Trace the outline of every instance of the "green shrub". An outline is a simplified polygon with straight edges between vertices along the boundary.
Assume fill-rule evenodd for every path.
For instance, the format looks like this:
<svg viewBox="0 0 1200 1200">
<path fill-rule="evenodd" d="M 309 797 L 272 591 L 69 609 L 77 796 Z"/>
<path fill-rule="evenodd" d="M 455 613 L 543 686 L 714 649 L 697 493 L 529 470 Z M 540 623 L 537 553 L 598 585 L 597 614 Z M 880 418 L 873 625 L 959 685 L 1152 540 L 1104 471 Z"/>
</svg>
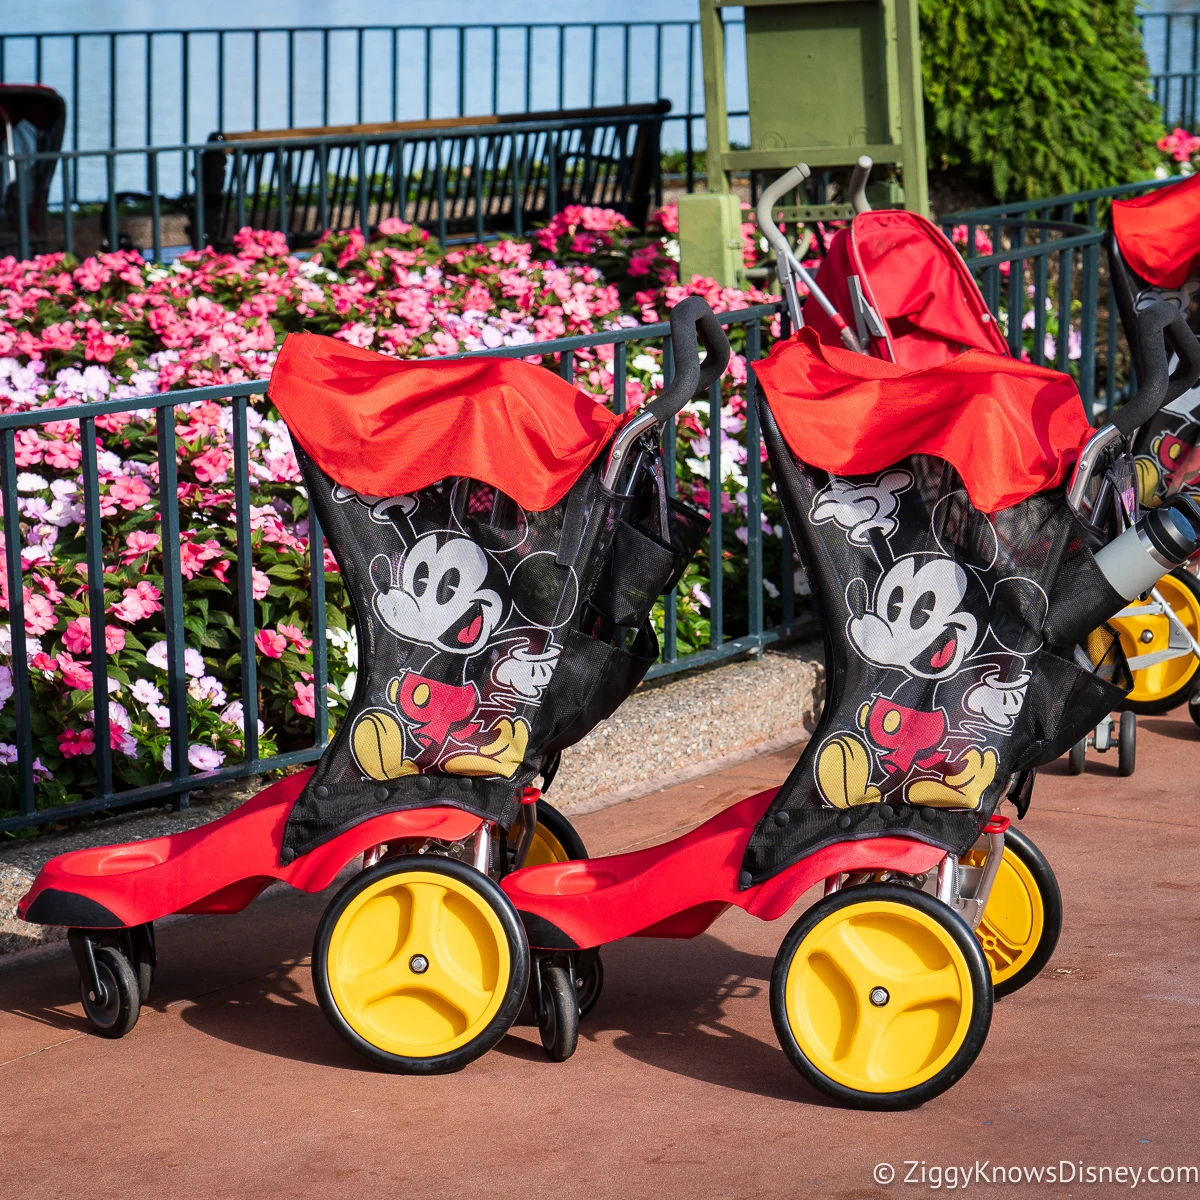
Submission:
<svg viewBox="0 0 1200 1200">
<path fill-rule="evenodd" d="M 930 169 L 959 170 L 989 187 L 1000 200 L 1032 198 L 1113 185 L 1146 177 L 1161 160 L 1154 145 L 1163 134 L 1161 111 L 1151 98 L 1140 29 L 1136 16 L 1137 0 L 921 0 L 922 57 Z"/>
</svg>

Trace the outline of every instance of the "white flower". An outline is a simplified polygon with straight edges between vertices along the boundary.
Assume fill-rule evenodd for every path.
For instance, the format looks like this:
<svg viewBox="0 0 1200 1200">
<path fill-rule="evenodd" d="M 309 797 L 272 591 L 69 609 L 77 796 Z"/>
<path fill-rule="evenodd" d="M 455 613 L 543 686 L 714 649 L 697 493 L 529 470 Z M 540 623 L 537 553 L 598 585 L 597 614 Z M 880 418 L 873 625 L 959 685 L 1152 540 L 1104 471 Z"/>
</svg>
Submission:
<svg viewBox="0 0 1200 1200">
<path fill-rule="evenodd" d="M 629 365 L 638 371 L 654 373 L 658 371 L 658 364 L 656 360 L 646 353 L 637 356 L 631 360 Z"/>
<path fill-rule="evenodd" d="M 188 761 L 197 771 L 205 771 L 214 770 L 222 764 L 226 754 L 211 747 L 198 744 L 193 744 L 189 746 Z"/>
<path fill-rule="evenodd" d="M 148 680 L 140 678 L 132 685 L 131 694 L 136 701 L 145 705 L 160 704 L 163 697 L 161 691 Z"/>
<path fill-rule="evenodd" d="M 203 658 L 199 652 L 191 648 L 185 648 L 184 655 L 186 674 L 194 678 L 204 675 L 205 665 Z"/>
<path fill-rule="evenodd" d="M 218 680 L 212 675 L 205 675 L 199 678 L 194 679 L 189 683 L 188 692 L 196 700 L 208 700 L 215 706 L 223 705 L 227 699 L 225 690 Z"/>
<path fill-rule="evenodd" d="M 155 703 L 147 704 L 147 709 L 151 716 L 155 721 L 157 726 L 161 729 L 169 729 L 171 724 L 170 712 L 165 706 Z"/>
<path fill-rule="evenodd" d="M 10 668 L 6 666 L 0 665 L 0 711 L 2 711 L 9 698 L 14 694 L 14 688 L 12 682 L 12 673 Z"/>
<path fill-rule="evenodd" d="M 78 494 L 78 487 L 75 481 L 59 478 L 50 482 L 50 489 L 57 500 L 62 500 L 69 496 Z"/>
<path fill-rule="evenodd" d="M 17 477 L 17 491 L 24 493 L 32 493 L 44 490 L 50 486 L 48 480 L 41 476 L 30 472 L 20 472 Z"/>
<path fill-rule="evenodd" d="M 146 655 L 147 660 L 150 664 L 163 670 L 167 670 L 167 644 L 165 640 L 157 643 L 149 649 Z"/>
<path fill-rule="evenodd" d="M 777 598 L 780 594 L 779 588 L 769 579 L 764 578 L 762 582 L 764 589 L 772 599 Z"/>
</svg>

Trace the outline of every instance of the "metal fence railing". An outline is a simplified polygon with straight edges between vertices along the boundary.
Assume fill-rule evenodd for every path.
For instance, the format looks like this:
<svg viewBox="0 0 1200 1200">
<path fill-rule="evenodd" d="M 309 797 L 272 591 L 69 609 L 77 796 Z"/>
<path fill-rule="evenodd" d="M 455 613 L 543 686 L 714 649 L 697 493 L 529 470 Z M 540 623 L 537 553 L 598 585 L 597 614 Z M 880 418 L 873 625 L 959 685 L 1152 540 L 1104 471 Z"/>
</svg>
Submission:
<svg viewBox="0 0 1200 1200">
<path fill-rule="evenodd" d="M 1191 10 L 1141 14 L 1144 44 L 1151 75 L 1152 93 L 1156 102 L 1162 106 L 1166 125 L 1194 129 L 1197 122 L 1200 94 L 1200 10 Z"/>
<path fill-rule="evenodd" d="M 1009 345 L 1015 354 L 1024 347 L 1033 361 L 1074 373 L 1087 409 L 1097 418 L 1108 414 L 1127 397 L 1136 381 L 1108 279 L 1107 257 L 1101 252 L 1107 236 L 1108 214 L 1113 199 L 1141 194 L 1179 181 L 1176 176 L 1036 200 L 1016 202 L 952 215 L 939 219 L 945 233 L 957 228 L 965 235 L 967 265 L 976 273 L 990 309 L 1006 322 Z M 1027 264 L 1019 271 L 1003 266 L 1017 258 Z"/>
<path fill-rule="evenodd" d="M 0 82 L 40 82 L 56 88 L 67 101 L 66 150 L 126 149 L 202 142 L 214 131 L 241 132 L 603 106 L 669 99 L 673 109 L 664 128 L 665 146 L 684 151 L 690 180 L 696 146 L 704 146 L 704 109 L 699 24 L 690 20 L 511 24 L 314 26 L 219 29 L 106 30 L 56 33 L 0 33 Z M 728 20 L 727 24 L 727 87 L 735 136 L 744 136 L 748 107 L 742 20 Z M 100 170 L 91 168 L 75 179 L 75 197 L 96 201 L 108 182 Z M 165 193 L 182 194 L 189 186 L 179 159 L 167 162 L 157 181 Z M 145 183 L 134 172 L 117 174 L 118 190 L 143 189 Z"/>
<path fill-rule="evenodd" d="M 330 741 L 326 623 L 324 540 L 312 510 L 308 522 L 314 720 L 312 745 L 265 757 L 259 756 L 259 713 L 251 523 L 251 480 L 247 438 L 250 398 L 266 394 L 267 381 L 255 381 L 0 415 L 0 470 L 16 748 L 14 803 L 0 806 L 0 831 L 32 827 L 60 818 L 172 797 L 183 807 L 192 789 L 317 759 Z M 106 648 L 105 537 L 97 446 L 97 421 L 113 414 L 153 412 L 156 422 L 160 530 L 163 559 L 162 599 L 167 655 L 170 766 L 157 783 L 122 788 L 110 746 L 108 709 L 94 704 L 95 776 L 84 799 L 48 807 L 39 805 L 30 654 L 21 632 L 27 628 L 17 450 L 19 432 L 49 425 L 76 424 L 82 453 L 77 484 L 83 511 L 83 547 L 93 696 L 107 696 L 110 674 Z M 190 769 L 184 602 L 187 583 L 179 566 L 182 539 L 175 415 L 207 400 L 230 406 L 234 543 L 228 549 L 237 566 L 230 588 L 236 597 L 243 760 L 197 776 Z M 764 586 L 763 479 L 753 373 L 746 382 L 746 537 L 744 543 L 732 535 L 716 503 L 707 552 L 715 565 L 709 585 L 709 645 L 681 654 L 675 596 L 667 598 L 662 615 L 662 659 L 651 671 L 652 677 L 745 654 L 802 628 L 793 591 L 794 568 L 789 545 L 770 548 L 773 562 L 778 554 L 779 585 Z M 573 381 L 579 351 L 612 346 L 613 404 L 618 413 L 626 407 L 627 357 L 632 346 L 662 345 L 664 379 L 671 378 L 669 324 L 662 323 L 486 351 L 488 355 L 556 357 L 560 375 Z M 776 303 L 719 315 L 720 322 L 744 339 L 746 361 L 754 362 L 762 352 L 762 323 L 781 311 Z M 720 496 L 724 486 L 719 439 L 714 436 L 709 483 L 710 496 Z M 721 430 L 722 400 L 719 382 L 707 396 L 709 428 Z M 737 593 L 727 590 L 722 568 L 732 555 L 737 557 Z M 675 484 L 675 429 L 666 438 L 668 480 Z"/>
</svg>

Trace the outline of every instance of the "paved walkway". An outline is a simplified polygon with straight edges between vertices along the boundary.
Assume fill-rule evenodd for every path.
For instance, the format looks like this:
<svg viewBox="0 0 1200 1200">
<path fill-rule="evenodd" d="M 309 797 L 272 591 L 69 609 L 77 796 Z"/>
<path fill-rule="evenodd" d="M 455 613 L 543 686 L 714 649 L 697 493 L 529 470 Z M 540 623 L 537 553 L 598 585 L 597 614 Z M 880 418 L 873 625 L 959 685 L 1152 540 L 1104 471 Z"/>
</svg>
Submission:
<svg viewBox="0 0 1200 1200">
<path fill-rule="evenodd" d="M 1137 775 L 1118 780 L 1114 754 L 1092 759 L 1088 775 L 1070 779 L 1058 764 L 1042 773 L 1026 828 L 1061 876 L 1066 908 L 1064 939 L 1045 974 L 997 1007 L 988 1044 L 963 1082 L 919 1111 L 894 1115 L 849 1112 L 826 1104 L 791 1069 L 773 1035 L 766 992 L 773 956 L 785 929 L 732 910 L 694 942 L 634 940 L 605 949 L 606 989 L 570 1063 L 547 1063 L 532 1027 L 520 1025 L 496 1050 L 455 1076 L 420 1079 L 384 1075 L 367 1068 L 329 1029 L 315 1002 L 306 958 L 324 900 L 292 893 L 265 900 L 238 917 L 190 919 L 162 928 L 157 993 L 133 1034 L 116 1044 L 83 1033 L 74 964 L 65 956 L 0 966 L 1 1196 L 50 1198 L 443 1197 L 856 1197 L 923 1194 L 943 1167 L 1117 1167 L 1200 1166 L 1200 886 L 1196 730 L 1182 713 L 1141 722 Z M 776 754 L 578 820 L 593 854 L 660 840 L 785 775 L 794 755 Z M 1127 1195 L 1130 1184 L 986 1186 L 972 1173 L 969 1195 Z M 886 1190 L 871 1182 L 876 1163 L 893 1163 L 899 1178 Z M 924 1164 L 926 1183 L 903 1184 L 906 1160 Z M 1200 1185 L 1151 1190 L 1151 1194 L 1198 1195 Z"/>
</svg>

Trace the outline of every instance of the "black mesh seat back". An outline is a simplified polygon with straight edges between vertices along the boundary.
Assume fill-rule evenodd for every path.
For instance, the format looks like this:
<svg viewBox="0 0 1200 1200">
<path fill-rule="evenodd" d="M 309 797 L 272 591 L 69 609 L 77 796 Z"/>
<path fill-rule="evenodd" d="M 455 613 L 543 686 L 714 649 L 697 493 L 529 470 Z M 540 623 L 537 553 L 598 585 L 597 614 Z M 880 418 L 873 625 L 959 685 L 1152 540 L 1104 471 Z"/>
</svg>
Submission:
<svg viewBox="0 0 1200 1200">
<path fill-rule="evenodd" d="M 598 461 L 585 470 L 561 502 L 544 511 L 527 511 L 498 489 L 475 480 L 453 477 L 405 496 L 367 497 L 336 483 L 296 446 L 309 497 L 341 569 L 358 633 L 360 665 L 350 709 L 291 813 L 285 839 L 286 852 L 298 855 L 368 816 L 395 809 L 450 803 L 509 826 L 517 817 L 521 793 L 556 753 L 580 740 L 629 695 L 658 656 L 658 646 L 649 618 L 654 601 L 677 582 L 708 524 L 701 516 L 655 492 L 662 470 L 647 472 L 645 488 L 622 500 L 601 491 Z"/>
<path fill-rule="evenodd" d="M 811 583 L 826 642 L 826 704 L 815 734 L 748 843 L 742 884 L 760 881 L 824 844 L 894 832 L 964 853 L 1016 775 L 1060 754 L 1120 700 L 1130 681 L 1115 636 L 1094 629 L 1124 603 L 1104 582 L 1060 489 L 1037 493 L 988 517 L 974 508 L 956 470 L 940 458 L 916 454 L 870 476 L 838 477 L 803 464 L 785 443 L 765 401 L 760 402 L 764 436 L 784 511 Z"/>
<path fill-rule="evenodd" d="M 1199 456 L 1189 453 L 1200 444 L 1200 389 L 1193 389 L 1162 407 L 1155 416 L 1138 430 L 1133 446 L 1138 479 L 1140 503 L 1156 507 L 1171 495 L 1183 490 L 1194 495 L 1200 490 L 1200 460 L 1190 465 Z M 1160 301 L 1166 301 L 1183 312 L 1192 331 L 1200 333 L 1200 275 L 1189 278 L 1181 287 L 1169 289 L 1155 286 L 1141 277 L 1126 263 L 1110 227 L 1107 243 L 1111 284 L 1135 370 L 1143 380 L 1146 374 L 1137 321 L 1138 313 Z"/>
</svg>

